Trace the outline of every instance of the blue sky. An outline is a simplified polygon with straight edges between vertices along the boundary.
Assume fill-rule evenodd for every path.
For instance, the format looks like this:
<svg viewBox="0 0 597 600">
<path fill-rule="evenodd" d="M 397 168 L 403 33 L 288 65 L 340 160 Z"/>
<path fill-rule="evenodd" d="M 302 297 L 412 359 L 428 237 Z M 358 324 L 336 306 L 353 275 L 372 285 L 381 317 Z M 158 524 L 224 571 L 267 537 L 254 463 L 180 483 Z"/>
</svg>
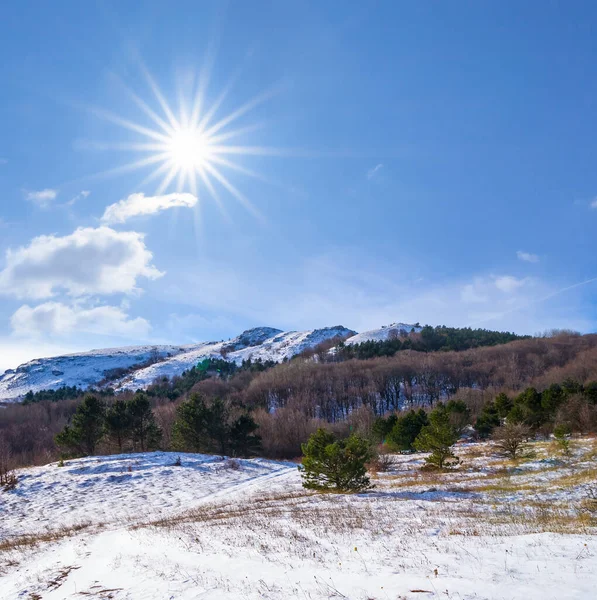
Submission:
<svg viewBox="0 0 597 600">
<path fill-rule="evenodd" d="M 0 28 L 0 265 L 0 370 L 41 355 L 115 345 L 224 339 L 256 325 L 301 329 L 340 324 L 360 331 L 394 321 L 477 326 L 528 333 L 563 327 L 589 332 L 596 329 L 597 251 L 597 60 L 597 10 L 591 2 L 272 2 L 14 2 L 4 8 Z M 198 89 L 203 92 L 195 127 L 181 116 L 181 105 L 190 111 Z M 169 169 L 197 174 L 197 189 L 189 177 L 160 185 Z M 163 158 L 133 171 L 122 166 L 159 154 Z M 198 171 L 202 171 L 217 194 L 217 201 Z M 145 181 L 166 162 L 158 177 Z"/>
</svg>

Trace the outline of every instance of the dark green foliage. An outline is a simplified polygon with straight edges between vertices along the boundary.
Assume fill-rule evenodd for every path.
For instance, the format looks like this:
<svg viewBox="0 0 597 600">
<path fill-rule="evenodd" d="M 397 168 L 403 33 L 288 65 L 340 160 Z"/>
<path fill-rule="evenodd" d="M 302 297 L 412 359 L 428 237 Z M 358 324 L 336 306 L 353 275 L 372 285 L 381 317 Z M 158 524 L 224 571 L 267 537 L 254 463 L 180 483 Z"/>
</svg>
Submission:
<svg viewBox="0 0 597 600">
<path fill-rule="evenodd" d="M 376 443 L 385 443 L 388 435 L 395 425 L 398 418 L 396 414 L 392 414 L 387 417 L 380 417 L 376 418 L 373 424 L 372 429 L 372 436 Z"/>
<path fill-rule="evenodd" d="M 184 372 L 179 376 L 170 379 L 166 378 L 151 385 L 146 392 L 151 397 L 166 397 L 173 401 L 187 393 L 198 383 L 212 377 L 218 377 L 226 380 L 235 375 L 244 371 L 253 372 L 262 372 L 276 365 L 275 361 L 258 361 L 244 360 L 240 366 L 222 359 L 209 358 L 202 361 Z"/>
<path fill-rule="evenodd" d="M 249 456 L 256 453 L 260 447 L 260 437 L 255 433 L 258 426 L 249 414 L 245 413 L 232 421 L 228 407 L 221 399 L 216 399 L 208 406 L 202 396 L 194 393 L 189 400 L 180 404 L 177 410 L 177 418 L 174 425 L 173 438 L 175 447 L 184 451 L 227 454 L 229 452 L 235 456 Z"/>
<path fill-rule="evenodd" d="M 394 426 L 387 437 L 387 441 L 388 447 L 392 450 L 405 451 L 414 450 L 414 441 L 420 433 L 423 427 L 429 424 L 427 414 L 422 408 L 417 412 L 411 410 L 405 415 L 397 418 Z"/>
<path fill-rule="evenodd" d="M 566 393 L 560 385 L 556 384 L 552 384 L 548 389 L 544 390 L 541 394 L 541 406 L 543 413 L 543 415 L 551 420 L 553 419 L 558 409 L 566 400 Z"/>
<path fill-rule="evenodd" d="M 593 381 L 588 383 L 584 387 L 584 395 L 587 400 L 593 405 L 597 405 L 597 381 Z"/>
<path fill-rule="evenodd" d="M 127 404 L 127 410 L 130 422 L 130 429 L 133 448 L 142 452 L 155 449 L 159 446 L 161 439 L 162 433 L 156 422 L 149 400 L 145 394 L 141 393 L 137 393 Z"/>
<path fill-rule="evenodd" d="M 204 399 L 198 394 L 193 394 L 188 401 L 182 402 L 177 409 L 177 417 L 173 431 L 173 441 L 176 448 L 187 451 L 194 452 L 207 451 L 209 444 L 208 424 L 209 416 L 209 410 L 205 403 Z"/>
<path fill-rule="evenodd" d="M 505 393 L 501 393 L 496 396 L 495 401 L 495 408 L 500 419 L 505 419 L 513 407 L 513 402 Z"/>
<path fill-rule="evenodd" d="M 24 405 L 47 401 L 55 402 L 65 400 L 71 400 L 79 398 L 83 396 L 84 392 L 82 388 L 74 386 L 63 386 L 54 390 L 41 390 L 34 393 L 33 391 L 29 391 L 25 396 L 22 403 Z M 102 397 L 114 396 L 114 390 L 108 388 L 97 391 L 98 390 L 89 390 L 89 393 Z"/>
<path fill-rule="evenodd" d="M 541 394 L 534 388 L 528 388 L 515 398 L 513 411 L 515 411 L 513 415 L 514 419 L 508 419 L 524 423 L 531 427 L 536 427 L 545 421 L 541 399 Z M 522 415 L 522 421 L 520 418 Z"/>
<path fill-rule="evenodd" d="M 56 436 L 55 440 L 57 445 L 77 454 L 88 455 L 92 455 L 104 434 L 104 420 L 106 408 L 103 401 L 92 395 L 87 395 L 77 409 L 72 419 L 71 424 L 66 426 L 63 431 Z"/>
<path fill-rule="evenodd" d="M 118 451 L 122 453 L 123 445 L 131 438 L 132 420 L 128 404 L 122 400 L 116 400 L 112 405 L 107 408 L 105 419 L 105 429 L 107 437 L 118 447 Z"/>
<path fill-rule="evenodd" d="M 484 439 L 490 436 L 494 429 L 500 426 L 501 422 L 500 413 L 494 401 L 491 401 L 486 404 L 483 409 L 475 424 L 475 429 L 480 437 Z"/>
<path fill-rule="evenodd" d="M 229 435 L 231 454 L 236 457 L 248 457 L 253 456 L 259 452 L 261 448 L 261 437 L 256 433 L 258 426 L 250 415 L 243 414 L 231 424 Z"/>
<path fill-rule="evenodd" d="M 426 464 L 431 467 L 442 469 L 456 465 L 459 461 L 452 452 L 452 447 L 458 439 L 458 434 L 455 428 L 450 421 L 450 414 L 444 405 L 440 404 L 429 415 L 429 424 L 425 426 L 415 440 L 414 445 L 417 450 L 431 453 L 426 459 Z"/>
<path fill-rule="evenodd" d="M 397 351 L 410 349 L 423 352 L 444 351 L 454 350 L 458 351 L 485 346 L 492 346 L 530 337 L 531 336 L 519 336 L 513 333 L 492 331 L 482 329 L 440 327 L 424 326 L 420 333 L 414 335 L 409 332 L 404 337 L 394 337 L 381 341 L 370 341 L 352 345 L 343 345 L 338 351 L 338 356 L 344 359 L 356 358 L 361 359 L 367 359 L 382 356 L 393 356 Z"/>
<path fill-rule="evenodd" d="M 228 454 L 229 444 L 229 438 L 230 428 L 228 422 L 230 417 L 228 408 L 220 398 L 216 398 L 212 403 L 207 413 L 207 430 L 215 451 L 223 455 Z"/>
<path fill-rule="evenodd" d="M 319 429 L 316 433 L 312 434 L 307 443 L 302 445 L 302 449 L 304 457 L 300 467 L 304 488 L 332 492 L 360 492 L 371 488 L 370 480 L 367 475 L 366 464 L 373 456 L 369 442 L 364 439 L 354 435 L 342 440 L 336 440 L 332 434 L 323 429 Z"/>
<path fill-rule="evenodd" d="M 454 428 L 459 436 L 470 423 L 470 410 L 464 401 L 460 400 L 449 400 L 445 406 L 447 412 L 449 416 L 450 423 Z"/>
</svg>

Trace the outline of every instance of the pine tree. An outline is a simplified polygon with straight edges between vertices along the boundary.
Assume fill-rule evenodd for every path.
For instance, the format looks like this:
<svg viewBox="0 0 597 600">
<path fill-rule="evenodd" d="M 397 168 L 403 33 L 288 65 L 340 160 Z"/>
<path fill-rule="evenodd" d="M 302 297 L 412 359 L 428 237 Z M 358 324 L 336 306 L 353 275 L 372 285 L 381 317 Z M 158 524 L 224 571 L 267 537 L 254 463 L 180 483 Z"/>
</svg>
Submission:
<svg viewBox="0 0 597 600">
<path fill-rule="evenodd" d="M 202 396 L 198 394 L 193 394 L 190 399 L 180 404 L 177 409 L 177 418 L 174 425 L 173 434 L 174 446 L 180 450 L 192 452 L 204 452 L 209 450 L 209 440 L 208 427 L 210 419 L 209 410 Z"/>
<path fill-rule="evenodd" d="M 108 409 L 106 413 L 105 424 L 106 433 L 112 442 L 116 444 L 120 453 L 122 453 L 123 445 L 131 436 L 131 428 L 132 422 L 131 415 L 128 404 L 122 400 L 116 400 Z"/>
<path fill-rule="evenodd" d="M 345 492 L 360 492 L 371 488 L 370 480 L 367 475 L 366 464 L 373 457 L 369 441 L 354 435 L 342 440 L 336 440 L 332 434 L 323 429 L 319 429 L 316 433 L 312 434 L 307 443 L 302 445 L 302 450 L 304 455 L 302 465 L 298 468 L 302 471 L 303 487 L 322 491 Z"/>
<path fill-rule="evenodd" d="M 161 440 L 162 432 L 155 422 L 155 418 L 148 397 L 143 393 L 137 393 L 127 404 L 128 413 L 130 421 L 131 434 L 134 448 L 139 448 L 142 453 L 148 450 L 157 448 Z"/>
<path fill-rule="evenodd" d="M 501 422 L 500 415 L 494 401 L 490 401 L 485 405 L 475 424 L 475 428 L 478 434 L 482 439 L 486 439 L 492 432 L 495 428 L 500 426 Z"/>
<path fill-rule="evenodd" d="M 230 429 L 228 424 L 229 414 L 227 407 L 221 399 L 217 398 L 212 403 L 207 413 L 208 417 L 208 435 L 211 441 L 211 449 L 218 452 L 223 455 L 227 454 L 229 449 Z"/>
<path fill-rule="evenodd" d="M 88 455 L 92 455 L 104 434 L 105 412 L 106 410 L 105 403 L 92 395 L 87 395 L 77 409 L 72 419 L 72 423 L 66 426 L 63 431 L 58 434 L 55 439 L 57 445 L 66 448 L 79 454 Z"/>
<path fill-rule="evenodd" d="M 387 442 L 387 437 L 392 430 L 396 424 L 398 419 L 397 415 L 392 414 L 385 418 L 383 417 L 378 417 L 374 422 L 372 428 L 372 434 L 376 442 L 383 444 Z"/>
<path fill-rule="evenodd" d="M 423 428 L 414 443 L 415 448 L 420 451 L 432 453 L 426 459 L 426 465 L 442 469 L 457 464 L 459 461 L 452 451 L 452 447 L 456 442 L 459 435 L 450 421 L 450 415 L 444 406 L 441 404 L 429 414 L 429 424 Z"/>
<path fill-rule="evenodd" d="M 391 450 L 395 450 L 406 451 L 414 449 L 414 442 L 423 427 L 428 424 L 428 418 L 426 412 L 421 408 L 417 413 L 413 409 L 405 415 L 398 418 L 394 426 L 387 437 L 387 443 Z"/>
<path fill-rule="evenodd" d="M 261 448 L 261 437 L 256 433 L 258 426 L 250 415 L 244 413 L 234 422 L 230 428 L 230 445 L 233 456 L 240 457 L 249 457 L 259 452 Z"/>
</svg>

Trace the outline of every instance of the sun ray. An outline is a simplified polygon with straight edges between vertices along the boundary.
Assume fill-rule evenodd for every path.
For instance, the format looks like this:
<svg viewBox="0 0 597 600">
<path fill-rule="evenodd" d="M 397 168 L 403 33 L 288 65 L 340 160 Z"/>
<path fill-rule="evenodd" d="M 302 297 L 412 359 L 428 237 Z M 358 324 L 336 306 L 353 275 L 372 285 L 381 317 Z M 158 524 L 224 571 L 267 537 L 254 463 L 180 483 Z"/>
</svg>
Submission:
<svg viewBox="0 0 597 600">
<path fill-rule="evenodd" d="M 279 92 L 279 86 L 275 86 L 269 90 L 253 98 L 231 113 L 222 119 L 217 123 L 204 132 L 207 137 L 209 137 L 260 104 L 266 101 Z"/>
<path fill-rule="evenodd" d="M 164 178 L 161 183 L 156 192 L 158 196 L 164 193 L 177 174 L 179 169 L 175 165 L 171 165 L 171 167 L 168 173 Z"/>
<path fill-rule="evenodd" d="M 127 94 L 151 125 L 144 125 L 95 107 L 90 110 L 96 115 L 139 135 L 141 139 L 107 144 L 97 143 L 91 147 L 98 149 L 150 153 L 147 157 L 99 173 L 96 177 L 108 176 L 148 167 L 153 167 L 139 185 L 143 189 L 153 182 L 157 187 L 155 194 L 160 195 L 170 189 L 180 192 L 190 190 L 198 199 L 202 189 L 214 200 L 223 216 L 228 217 L 222 191 L 226 192 L 237 200 L 245 209 L 262 221 L 262 216 L 253 204 L 229 178 L 229 171 L 271 183 L 254 170 L 231 159 L 227 156 L 266 156 L 287 155 L 287 151 L 256 145 L 232 145 L 228 143 L 231 139 L 246 136 L 263 127 L 263 122 L 243 124 L 230 128 L 231 124 L 238 120 L 279 91 L 280 86 L 275 86 L 254 97 L 214 123 L 215 118 L 229 96 L 240 71 L 230 78 L 224 88 L 210 105 L 206 104 L 206 95 L 213 64 L 213 57 L 209 55 L 204 67 L 197 77 L 180 78 L 174 111 L 148 69 L 141 63 L 142 72 L 160 109 L 156 111 L 154 103 L 140 97 L 120 81 Z"/>
<path fill-rule="evenodd" d="M 237 164 L 222 157 L 218 156 L 214 156 L 210 159 L 212 163 L 215 163 L 248 176 L 262 181 L 266 182 L 269 181 L 257 172 Z"/>
<path fill-rule="evenodd" d="M 102 109 L 95 107 L 91 107 L 90 111 L 94 114 L 130 130 L 160 141 L 167 143 L 169 138 L 168 136 L 155 131 L 122 118 Z"/>
<path fill-rule="evenodd" d="M 89 180 L 105 178 L 124 173 L 137 170 L 150 165 L 163 161 L 167 156 L 166 154 L 161 154 L 157 155 L 153 155 L 149 157 L 110 169 L 105 170 L 85 178 Z"/>
<path fill-rule="evenodd" d="M 233 130 L 214 136 L 209 136 L 210 144 L 219 144 L 224 141 L 249 133 L 256 131 L 263 128 L 265 124 L 262 122 L 260 122 Z"/>
<path fill-rule="evenodd" d="M 207 174 L 204 169 L 199 169 L 199 175 L 203 183 L 208 190 L 210 194 L 216 202 L 218 208 L 227 221 L 230 222 L 230 217 L 223 203 L 219 194 L 213 185 L 210 178 Z"/>
<path fill-rule="evenodd" d="M 157 85 L 148 69 L 141 62 L 141 68 L 146 79 L 151 89 L 163 110 L 166 115 L 171 126 L 175 130 L 179 127 L 179 123 L 169 106 L 161 91 Z"/>
<path fill-rule="evenodd" d="M 217 168 L 207 162 L 205 165 L 205 169 L 209 172 L 253 215 L 257 218 L 262 221 L 264 220 L 263 216 L 253 205 L 250 200 L 222 175 Z"/>
<path fill-rule="evenodd" d="M 139 183 L 139 187 L 142 188 L 153 181 L 157 179 L 166 171 L 172 167 L 168 162 L 164 162 L 161 166 L 150 173 Z"/>
</svg>

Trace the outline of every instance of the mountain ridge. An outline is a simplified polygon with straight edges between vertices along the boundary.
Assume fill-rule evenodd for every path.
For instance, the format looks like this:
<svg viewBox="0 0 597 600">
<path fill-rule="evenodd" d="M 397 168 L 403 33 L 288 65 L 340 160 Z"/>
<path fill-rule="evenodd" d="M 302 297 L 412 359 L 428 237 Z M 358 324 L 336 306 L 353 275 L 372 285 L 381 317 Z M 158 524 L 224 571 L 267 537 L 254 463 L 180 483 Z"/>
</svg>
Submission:
<svg viewBox="0 0 597 600">
<path fill-rule="evenodd" d="M 417 325 L 394 323 L 375 330 L 359 333 L 340 325 L 304 331 L 286 331 L 269 327 L 258 327 L 246 330 L 234 338 L 224 341 L 211 341 L 182 345 L 142 345 L 99 349 L 45 358 L 34 359 L 0 375 L 0 402 L 18 402 L 30 391 L 34 392 L 66 386 L 75 386 L 84 389 L 108 385 L 117 390 L 133 390 L 146 387 L 159 377 L 179 375 L 205 358 L 219 358 L 240 364 L 245 359 L 281 362 L 336 337 L 342 337 L 349 344 L 372 340 L 387 339 L 395 330 L 421 330 Z"/>
</svg>

